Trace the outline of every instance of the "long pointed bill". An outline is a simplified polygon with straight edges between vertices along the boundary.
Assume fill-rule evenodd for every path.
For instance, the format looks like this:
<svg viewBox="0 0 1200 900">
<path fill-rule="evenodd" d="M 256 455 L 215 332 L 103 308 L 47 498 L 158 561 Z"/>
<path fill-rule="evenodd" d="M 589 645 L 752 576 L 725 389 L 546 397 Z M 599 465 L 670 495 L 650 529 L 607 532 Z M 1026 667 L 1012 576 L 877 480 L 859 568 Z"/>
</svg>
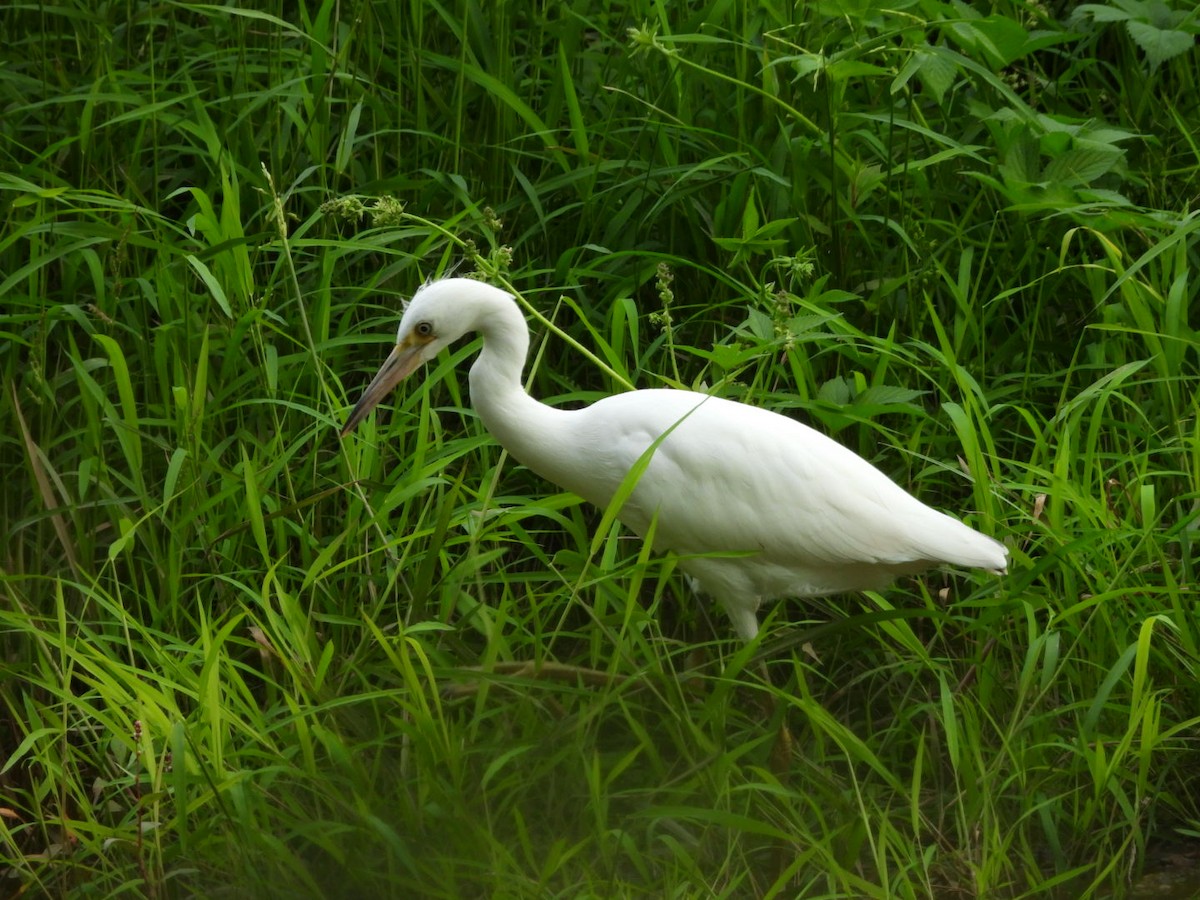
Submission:
<svg viewBox="0 0 1200 900">
<path fill-rule="evenodd" d="M 398 383 L 412 373 L 421 363 L 420 344 L 405 342 L 396 345 L 374 377 L 351 412 L 340 434 L 344 437 L 360 423 L 381 400 L 389 394 Z"/>
</svg>

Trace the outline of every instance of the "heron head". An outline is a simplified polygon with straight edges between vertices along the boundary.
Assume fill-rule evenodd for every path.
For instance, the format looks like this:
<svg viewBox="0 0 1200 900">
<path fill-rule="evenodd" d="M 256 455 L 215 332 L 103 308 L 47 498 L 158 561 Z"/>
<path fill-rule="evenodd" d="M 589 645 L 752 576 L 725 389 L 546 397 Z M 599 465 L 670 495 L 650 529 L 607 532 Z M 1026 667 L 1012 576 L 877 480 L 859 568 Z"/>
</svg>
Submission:
<svg viewBox="0 0 1200 900">
<path fill-rule="evenodd" d="M 343 437 L 354 429 L 399 383 L 445 348 L 467 333 L 476 329 L 483 308 L 482 297 L 504 292 L 476 280 L 463 278 L 449 278 L 427 283 L 418 290 L 405 308 L 399 326 L 395 345 L 351 412 L 341 432 Z"/>
</svg>

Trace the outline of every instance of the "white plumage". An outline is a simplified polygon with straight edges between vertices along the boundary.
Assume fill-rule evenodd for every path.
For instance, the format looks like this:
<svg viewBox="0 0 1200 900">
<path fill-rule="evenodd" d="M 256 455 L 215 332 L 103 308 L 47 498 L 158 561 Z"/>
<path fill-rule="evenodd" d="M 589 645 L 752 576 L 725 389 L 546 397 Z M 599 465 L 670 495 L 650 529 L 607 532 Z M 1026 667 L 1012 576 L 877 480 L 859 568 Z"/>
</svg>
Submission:
<svg viewBox="0 0 1200 900">
<path fill-rule="evenodd" d="M 758 632 L 757 610 L 764 600 L 788 596 L 803 597 L 886 587 L 896 575 L 919 572 L 940 562 L 1005 572 L 1008 552 L 1002 544 L 921 503 L 856 454 L 814 430 L 787 417 L 747 405 L 690 391 L 640 390 L 608 397 L 580 410 L 558 410 L 532 399 L 520 383 L 529 343 L 528 326 L 510 294 L 477 280 L 449 277 L 418 290 L 402 316 L 396 346 L 351 413 L 342 433 L 350 432 L 397 383 L 452 342 L 475 330 L 483 335 L 483 348 L 470 370 L 470 397 L 486 428 L 513 457 L 544 478 L 605 508 L 639 458 L 661 437 L 618 518 L 641 536 L 655 516 L 654 548 L 680 555 L 680 567 L 725 608 L 740 635 L 750 641 Z"/>
</svg>

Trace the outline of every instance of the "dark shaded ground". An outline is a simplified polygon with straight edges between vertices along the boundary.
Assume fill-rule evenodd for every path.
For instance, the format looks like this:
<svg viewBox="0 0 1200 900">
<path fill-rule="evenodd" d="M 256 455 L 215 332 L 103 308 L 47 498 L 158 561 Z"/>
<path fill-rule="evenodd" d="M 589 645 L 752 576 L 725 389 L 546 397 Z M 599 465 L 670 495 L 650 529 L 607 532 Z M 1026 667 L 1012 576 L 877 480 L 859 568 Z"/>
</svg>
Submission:
<svg viewBox="0 0 1200 900">
<path fill-rule="evenodd" d="M 1139 900 L 1189 900 L 1200 897 L 1200 841 L 1174 842 L 1158 846 L 1149 852 L 1145 873 L 1133 888 L 1130 896 Z"/>
</svg>

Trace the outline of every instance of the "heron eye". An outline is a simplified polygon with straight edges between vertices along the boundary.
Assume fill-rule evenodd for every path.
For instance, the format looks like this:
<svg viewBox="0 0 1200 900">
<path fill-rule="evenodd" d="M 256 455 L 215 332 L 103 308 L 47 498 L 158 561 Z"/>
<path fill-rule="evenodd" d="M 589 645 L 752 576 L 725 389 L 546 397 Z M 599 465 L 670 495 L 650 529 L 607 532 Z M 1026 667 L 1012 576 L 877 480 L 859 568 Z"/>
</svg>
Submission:
<svg viewBox="0 0 1200 900">
<path fill-rule="evenodd" d="M 428 322 L 419 322 L 415 329 L 416 334 L 421 337 L 428 337 L 432 336 L 434 330 L 432 324 Z"/>
</svg>

